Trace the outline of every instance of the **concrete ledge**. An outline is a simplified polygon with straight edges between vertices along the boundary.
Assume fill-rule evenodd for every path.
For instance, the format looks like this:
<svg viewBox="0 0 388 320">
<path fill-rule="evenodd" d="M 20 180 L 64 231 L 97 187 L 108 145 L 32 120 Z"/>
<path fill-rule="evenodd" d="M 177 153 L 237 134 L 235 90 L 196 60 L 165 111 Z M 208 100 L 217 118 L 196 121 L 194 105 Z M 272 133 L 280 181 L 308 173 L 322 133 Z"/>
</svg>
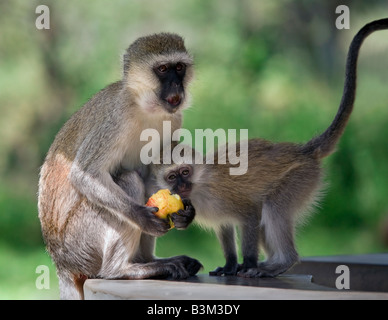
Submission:
<svg viewBox="0 0 388 320">
<path fill-rule="evenodd" d="M 206 274 L 202 274 L 182 281 L 154 280 L 110 280 L 90 279 L 85 282 L 84 287 L 85 299 L 175 300 L 280 300 L 294 299 L 311 300 L 344 299 L 342 300 L 377 299 L 388 300 L 388 253 L 378 254 L 343 256 L 312 257 L 302 259 L 301 263 L 297 265 L 286 273 L 275 278 L 259 278 L 247 279 L 234 276 L 228 277 L 211 277 Z M 350 271 L 350 290 L 336 290 L 335 285 L 336 279 L 339 275 L 335 272 L 337 265 L 347 265 Z"/>
<path fill-rule="evenodd" d="M 325 290 L 325 291 L 304 290 L 234 285 L 227 285 L 201 282 L 203 283 L 180 281 L 148 280 L 106 280 L 92 279 L 86 281 L 84 286 L 85 300 L 92 300 L 98 299 L 107 300 L 114 299 L 137 300 L 286 300 L 290 299 L 295 300 L 358 300 L 371 299 L 388 300 L 388 293 Z M 209 277 L 206 275 L 199 275 L 203 278 Z"/>
<path fill-rule="evenodd" d="M 350 271 L 350 289 L 354 291 L 388 292 L 388 253 L 382 253 L 378 254 L 348 255 L 309 257 L 301 259 L 301 263 L 297 264 L 286 273 L 293 274 L 311 274 L 313 277 L 313 282 L 319 285 L 336 289 L 335 288 L 336 277 L 340 276 L 336 273 L 336 268 L 340 265 L 346 265 Z"/>
</svg>

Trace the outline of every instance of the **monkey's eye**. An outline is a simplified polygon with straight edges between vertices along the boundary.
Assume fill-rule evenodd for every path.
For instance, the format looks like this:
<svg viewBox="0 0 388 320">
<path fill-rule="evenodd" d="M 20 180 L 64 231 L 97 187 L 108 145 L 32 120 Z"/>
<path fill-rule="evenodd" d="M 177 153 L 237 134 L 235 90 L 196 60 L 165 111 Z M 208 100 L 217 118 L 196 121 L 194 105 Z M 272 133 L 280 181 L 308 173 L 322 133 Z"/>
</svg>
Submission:
<svg viewBox="0 0 388 320">
<path fill-rule="evenodd" d="M 172 182 L 176 180 L 176 174 L 171 174 L 167 176 L 167 181 Z"/>
<path fill-rule="evenodd" d="M 192 172 L 190 168 L 191 167 L 183 167 L 185 168 L 181 168 L 180 172 L 179 172 L 181 176 L 186 178 L 190 176 Z"/>
<path fill-rule="evenodd" d="M 184 70 L 185 66 L 183 63 L 177 63 L 176 66 L 176 71 L 178 71 L 179 72 Z"/>
<path fill-rule="evenodd" d="M 167 65 L 162 65 L 157 68 L 160 73 L 165 73 L 168 69 Z"/>
<path fill-rule="evenodd" d="M 188 169 L 184 169 L 186 170 L 183 170 L 181 174 L 184 176 L 188 176 L 190 173 Z"/>
</svg>

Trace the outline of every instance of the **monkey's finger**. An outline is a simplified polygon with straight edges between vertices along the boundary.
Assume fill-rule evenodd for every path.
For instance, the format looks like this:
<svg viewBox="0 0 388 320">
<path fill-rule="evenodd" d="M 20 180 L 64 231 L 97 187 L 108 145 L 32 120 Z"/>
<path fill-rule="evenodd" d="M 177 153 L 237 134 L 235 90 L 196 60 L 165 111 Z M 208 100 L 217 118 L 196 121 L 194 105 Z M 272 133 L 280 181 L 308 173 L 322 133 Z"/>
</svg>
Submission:
<svg viewBox="0 0 388 320">
<path fill-rule="evenodd" d="M 182 201 L 183 205 L 184 203 L 184 208 L 186 209 L 190 207 L 190 208 L 194 208 L 192 204 L 190 199 L 186 198 L 182 199 Z"/>
<path fill-rule="evenodd" d="M 203 266 L 199 261 L 195 259 L 191 259 L 191 260 L 187 267 L 186 268 L 190 275 L 192 276 L 198 273 L 199 270 L 203 269 Z"/>
<path fill-rule="evenodd" d="M 170 216 L 173 223 L 174 223 L 175 227 L 177 230 L 181 230 L 186 229 L 193 220 L 194 219 L 194 215 L 191 214 L 187 215 L 187 212 L 182 210 L 181 210 L 177 212 L 179 213 L 174 213 Z"/>
<path fill-rule="evenodd" d="M 187 228 L 190 222 L 188 222 L 186 217 L 183 216 L 176 213 L 175 213 L 170 216 L 171 220 L 172 221 L 174 225 L 177 230 L 182 230 Z"/>
<path fill-rule="evenodd" d="M 178 210 L 178 212 L 172 214 L 180 216 L 181 217 L 185 217 L 189 218 L 190 217 L 194 218 L 195 216 L 195 210 L 191 210 L 189 207 L 189 209 L 183 210 Z"/>
<path fill-rule="evenodd" d="M 150 212 L 154 214 L 155 213 L 160 210 L 159 209 L 158 207 L 148 207 L 150 208 Z"/>
<path fill-rule="evenodd" d="M 164 224 L 160 224 L 156 226 L 151 234 L 154 236 L 159 237 L 167 233 L 171 228 L 170 224 L 167 222 L 162 223 Z"/>
<path fill-rule="evenodd" d="M 170 227 L 168 220 L 159 218 L 155 215 L 152 215 L 146 219 L 146 224 L 144 228 L 143 229 L 144 232 L 153 236 L 158 237 L 163 235 L 169 231 Z"/>
<path fill-rule="evenodd" d="M 218 267 L 214 270 L 209 272 L 209 276 L 220 276 L 224 274 L 224 268 L 222 267 Z"/>
<path fill-rule="evenodd" d="M 171 227 L 169 219 L 162 219 L 157 217 L 158 220 L 157 225 L 159 227 L 158 229 L 164 232 L 167 232 Z"/>
</svg>

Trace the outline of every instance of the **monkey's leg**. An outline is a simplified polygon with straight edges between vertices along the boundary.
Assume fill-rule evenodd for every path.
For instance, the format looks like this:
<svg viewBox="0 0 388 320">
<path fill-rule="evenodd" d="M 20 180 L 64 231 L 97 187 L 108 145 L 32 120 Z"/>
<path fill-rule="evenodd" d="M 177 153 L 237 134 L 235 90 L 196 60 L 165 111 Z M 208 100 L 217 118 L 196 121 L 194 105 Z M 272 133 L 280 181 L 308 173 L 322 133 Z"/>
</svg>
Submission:
<svg viewBox="0 0 388 320">
<path fill-rule="evenodd" d="M 203 268 L 202 264 L 197 260 L 187 256 L 183 255 L 179 256 L 177 256 L 169 258 L 165 258 L 159 259 L 161 258 L 157 258 L 153 261 L 169 264 L 171 263 L 177 265 L 177 267 L 183 266 L 187 272 L 189 276 L 193 276 L 198 273 L 199 270 Z"/>
<path fill-rule="evenodd" d="M 59 279 L 60 297 L 61 300 L 84 300 L 83 288 L 83 284 L 88 277 L 81 275 L 77 276 L 66 270 L 58 270 L 57 274 Z"/>
<path fill-rule="evenodd" d="M 145 263 L 137 263 L 125 262 L 120 265 L 110 269 L 108 273 L 100 272 L 99 277 L 107 279 L 126 279 L 130 280 L 151 278 L 170 279 L 174 280 L 187 278 L 190 276 L 195 274 L 202 266 L 199 262 L 194 259 L 184 256 L 175 257 L 166 259 L 157 259 L 151 262 Z M 196 265 L 196 271 L 189 272 L 189 270 L 195 270 Z"/>
<path fill-rule="evenodd" d="M 185 256 L 181 256 L 164 259 L 156 259 L 153 255 L 155 239 L 154 238 L 141 232 L 138 228 L 133 228 L 129 225 L 121 224 L 107 228 L 103 248 L 103 259 L 101 267 L 96 278 L 113 279 L 135 279 L 158 278 L 183 279 L 195 274 L 203 266 L 196 260 Z"/>
<path fill-rule="evenodd" d="M 225 267 L 219 267 L 212 271 L 208 274 L 212 276 L 229 275 L 236 275 L 238 267 L 237 258 L 236 246 L 235 235 L 235 227 L 232 225 L 224 225 L 219 228 L 216 232 L 222 247 L 226 261 Z"/>
<path fill-rule="evenodd" d="M 153 262 L 157 261 L 161 263 L 174 263 L 178 265 L 178 266 L 183 265 L 190 276 L 194 275 L 203 267 L 201 263 L 197 260 L 186 256 L 177 256 L 169 258 L 165 258 L 161 259 L 159 258 L 155 258 L 154 254 L 155 242 L 155 238 L 144 233 L 141 236 L 139 248 L 137 253 L 134 259 L 134 262 L 142 262 L 144 263 L 149 262 Z"/>
<path fill-rule="evenodd" d="M 294 226 L 292 220 L 292 214 L 288 210 L 270 202 L 266 202 L 263 207 L 262 224 L 265 233 L 264 237 L 265 241 L 264 245 L 269 258 L 264 262 L 260 263 L 258 267 L 258 272 L 257 276 L 264 277 L 274 277 L 286 271 L 298 261 L 298 254 L 295 248 L 294 241 Z"/>
<path fill-rule="evenodd" d="M 259 232 L 260 226 L 259 217 L 261 214 L 261 210 L 262 208 L 260 204 L 259 210 L 255 213 L 252 212 L 249 216 L 249 219 L 246 219 L 241 226 L 242 236 L 242 245 L 243 263 L 239 269 L 238 276 L 245 277 L 254 277 L 257 275 L 258 269 L 257 270 L 259 247 Z"/>
</svg>

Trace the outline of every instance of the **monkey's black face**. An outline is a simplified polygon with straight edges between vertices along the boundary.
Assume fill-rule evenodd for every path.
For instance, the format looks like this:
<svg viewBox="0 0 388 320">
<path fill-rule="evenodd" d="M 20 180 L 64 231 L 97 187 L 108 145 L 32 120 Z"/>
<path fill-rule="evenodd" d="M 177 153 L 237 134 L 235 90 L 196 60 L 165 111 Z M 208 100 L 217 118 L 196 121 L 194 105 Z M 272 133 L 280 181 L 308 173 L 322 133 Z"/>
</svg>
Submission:
<svg viewBox="0 0 388 320">
<path fill-rule="evenodd" d="M 168 112 L 173 113 L 177 110 L 179 106 L 182 102 L 185 96 L 183 82 L 185 76 L 186 70 L 186 64 L 179 62 L 174 64 L 170 63 L 162 64 L 155 67 L 154 71 L 161 83 L 160 99 L 165 102 L 165 107 Z"/>
<path fill-rule="evenodd" d="M 178 169 L 170 171 L 165 175 L 165 180 L 169 185 L 171 190 L 175 193 L 179 194 L 183 198 L 189 198 L 191 193 L 192 187 L 191 177 L 193 172 L 192 167 L 188 166 L 183 166 Z"/>
</svg>

